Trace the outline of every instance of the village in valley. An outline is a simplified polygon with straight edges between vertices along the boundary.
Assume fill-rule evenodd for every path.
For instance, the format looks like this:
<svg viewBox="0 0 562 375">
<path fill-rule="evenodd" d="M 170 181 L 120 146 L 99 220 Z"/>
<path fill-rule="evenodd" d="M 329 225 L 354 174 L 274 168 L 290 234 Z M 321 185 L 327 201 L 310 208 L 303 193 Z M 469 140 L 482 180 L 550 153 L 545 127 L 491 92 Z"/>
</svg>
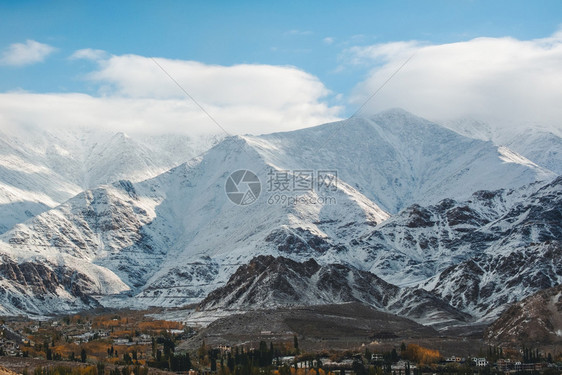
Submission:
<svg viewBox="0 0 562 375">
<path fill-rule="evenodd" d="M 24 375 L 141 375 L 166 373 L 236 375 L 268 374 L 289 375 L 369 375 L 478 374 L 524 373 L 560 374 L 562 358 L 560 351 L 552 353 L 529 347 L 500 347 L 483 344 L 473 355 L 444 355 L 455 351 L 450 342 L 443 352 L 404 338 L 403 342 L 376 340 L 345 349 L 302 347 L 298 342 L 304 338 L 293 332 L 285 332 L 283 340 L 266 332 L 252 340 L 234 345 L 227 342 L 220 344 L 208 344 L 198 334 L 200 327 L 187 325 L 181 322 L 156 319 L 141 312 L 128 310 L 97 314 L 70 315 L 46 320 L 32 320 L 22 317 L 2 320 L 0 327 L 0 366 Z"/>
</svg>

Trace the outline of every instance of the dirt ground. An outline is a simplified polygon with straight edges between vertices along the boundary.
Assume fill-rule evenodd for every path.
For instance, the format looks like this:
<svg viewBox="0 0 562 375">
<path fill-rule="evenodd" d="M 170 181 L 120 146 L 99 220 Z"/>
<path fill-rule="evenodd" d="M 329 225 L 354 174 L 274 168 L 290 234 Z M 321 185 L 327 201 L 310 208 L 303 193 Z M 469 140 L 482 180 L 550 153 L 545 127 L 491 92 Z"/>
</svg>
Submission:
<svg viewBox="0 0 562 375">
<path fill-rule="evenodd" d="M 0 367 L 0 375 L 15 375 L 16 373 L 12 371 L 1 366 Z"/>
<path fill-rule="evenodd" d="M 13 373 L 5 374 L 0 371 L 0 375 L 14 375 L 13 372 L 20 374 L 26 369 L 28 370 L 28 373 L 33 373 L 34 368 L 43 367 L 52 367 L 57 366 L 74 367 L 78 367 L 86 365 L 78 362 L 58 361 L 48 361 L 44 359 L 38 359 L 26 357 L 7 357 L 3 356 L 5 357 L 0 357 L 0 365 Z"/>
</svg>

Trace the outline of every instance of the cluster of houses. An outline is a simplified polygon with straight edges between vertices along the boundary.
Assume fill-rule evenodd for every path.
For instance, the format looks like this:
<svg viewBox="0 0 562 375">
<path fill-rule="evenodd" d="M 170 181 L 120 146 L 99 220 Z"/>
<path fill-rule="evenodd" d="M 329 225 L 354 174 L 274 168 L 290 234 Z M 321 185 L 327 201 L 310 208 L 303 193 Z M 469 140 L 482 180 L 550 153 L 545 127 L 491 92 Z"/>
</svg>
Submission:
<svg viewBox="0 0 562 375">
<path fill-rule="evenodd" d="M 512 361 L 509 359 L 499 359 L 496 364 L 497 368 L 501 371 L 506 372 L 519 372 L 524 371 L 529 372 L 540 371 L 545 368 L 545 363 L 523 363 L 519 361 Z"/>
<path fill-rule="evenodd" d="M 494 366 L 499 370 L 505 373 L 522 372 L 536 372 L 546 369 L 547 364 L 543 362 L 531 363 L 525 363 L 518 361 L 513 361 L 510 359 L 498 359 Z M 485 358 L 474 357 L 470 359 L 475 367 L 485 367 L 491 364 Z M 464 358 L 452 356 L 445 359 L 445 363 L 465 363 L 466 359 Z"/>
<path fill-rule="evenodd" d="M 355 361 L 362 356 L 358 354 L 353 358 L 345 358 L 338 361 L 334 361 L 327 357 L 316 359 L 300 361 L 296 362 L 296 367 L 299 369 L 307 369 L 320 367 L 331 370 L 351 370 Z M 392 371 L 404 371 L 408 368 L 413 370 L 417 366 L 407 361 L 401 360 L 391 365 Z M 273 364 L 279 366 L 287 365 L 291 367 L 295 366 L 295 356 L 283 356 L 285 357 L 280 357 L 273 360 Z M 383 354 L 374 354 L 371 359 L 371 364 L 379 363 L 383 361 Z"/>
<path fill-rule="evenodd" d="M 295 367 L 305 369 L 316 368 L 319 366 L 325 369 L 336 370 L 345 370 L 346 374 L 353 368 L 354 358 L 348 358 L 338 361 L 334 361 L 326 357 L 307 361 L 298 361 Z M 544 370 L 546 365 L 545 363 L 524 363 L 507 359 L 499 359 L 495 365 L 497 369 L 503 372 L 534 372 Z M 400 360 L 390 366 L 394 373 L 404 373 L 407 368 L 411 370 L 417 369 L 415 364 L 404 360 Z M 295 366 L 295 356 L 285 356 L 273 359 L 273 365 L 282 366 Z M 476 367 L 486 367 L 492 365 L 485 357 L 473 357 L 468 359 L 469 363 Z M 454 363 L 463 364 L 467 363 L 467 358 L 462 357 L 452 356 L 444 359 L 444 363 Z M 383 361 L 383 354 L 373 354 L 371 360 L 371 364 L 379 363 Z M 230 347 L 224 346 L 220 350 L 230 350 Z"/>
<path fill-rule="evenodd" d="M 485 367 L 489 365 L 489 363 L 486 358 L 476 357 L 472 357 L 474 358 L 471 358 L 472 363 L 477 367 Z M 464 364 L 466 362 L 466 358 L 454 356 L 450 357 L 447 357 L 445 360 L 446 363 L 460 363 Z"/>
<path fill-rule="evenodd" d="M 152 343 L 152 338 L 150 335 L 146 334 L 141 334 L 140 336 L 130 337 L 132 338 L 124 337 L 116 338 L 113 340 L 113 344 L 117 346 L 120 345 L 132 346 L 133 345 L 151 345 Z"/>
<path fill-rule="evenodd" d="M 351 369 L 356 358 L 349 358 L 338 361 L 332 361 L 329 357 L 319 359 L 322 368 L 335 369 Z M 394 371 L 405 371 L 407 368 L 412 370 L 417 368 L 415 364 L 409 361 L 403 360 L 399 360 L 391 365 L 391 369 Z M 274 365 L 283 366 L 281 365 L 295 366 L 295 356 L 285 356 L 273 360 Z M 301 361 L 296 363 L 296 367 L 305 369 L 312 368 L 316 368 L 318 364 L 317 360 L 312 360 L 310 361 Z M 485 367 L 489 365 L 489 363 L 486 358 L 471 358 L 473 365 L 477 367 Z M 462 364 L 466 363 L 466 358 L 453 356 L 445 359 L 445 363 L 457 363 Z M 384 361 L 383 354 L 376 353 L 371 356 L 371 364 L 378 364 Z M 360 353 L 356 356 L 360 357 Z"/>
<path fill-rule="evenodd" d="M 94 331 L 89 331 L 82 333 L 74 335 L 70 335 L 68 336 L 74 343 L 79 345 L 79 344 L 91 341 L 92 340 L 98 338 L 108 337 L 109 336 L 109 332 L 104 330 L 98 330 Z"/>
</svg>

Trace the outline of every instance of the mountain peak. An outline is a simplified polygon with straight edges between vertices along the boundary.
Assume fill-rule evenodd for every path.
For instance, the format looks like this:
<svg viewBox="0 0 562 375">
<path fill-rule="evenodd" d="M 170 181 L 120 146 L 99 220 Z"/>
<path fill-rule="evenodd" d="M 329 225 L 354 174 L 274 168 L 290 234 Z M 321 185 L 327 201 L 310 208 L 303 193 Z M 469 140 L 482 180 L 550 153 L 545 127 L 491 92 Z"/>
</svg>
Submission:
<svg viewBox="0 0 562 375">
<path fill-rule="evenodd" d="M 410 131 L 414 130 L 423 131 L 426 135 L 431 133 L 446 134 L 450 137 L 454 135 L 455 137 L 461 138 L 457 133 L 441 125 L 421 117 L 415 115 L 401 108 L 394 108 L 392 109 L 386 110 L 369 117 L 368 119 L 387 130 L 406 129 Z"/>
<path fill-rule="evenodd" d="M 411 113 L 402 108 L 398 107 L 393 107 L 395 108 L 390 108 L 379 112 L 370 117 L 389 117 L 400 118 L 398 117 L 407 118 L 413 118 L 422 119 L 422 118 Z"/>
<path fill-rule="evenodd" d="M 121 131 L 120 131 L 116 133 L 115 132 L 115 137 L 122 138 L 129 138 L 129 136 L 125 133 Z"/>
</svg>

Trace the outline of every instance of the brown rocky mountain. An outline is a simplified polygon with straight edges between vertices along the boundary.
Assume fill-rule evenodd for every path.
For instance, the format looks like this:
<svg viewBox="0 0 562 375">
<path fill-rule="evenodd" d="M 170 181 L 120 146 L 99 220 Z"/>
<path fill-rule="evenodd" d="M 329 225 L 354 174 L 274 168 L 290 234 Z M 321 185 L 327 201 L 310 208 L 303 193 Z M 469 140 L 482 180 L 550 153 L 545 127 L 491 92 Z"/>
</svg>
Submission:
<svg viewBox="0 0 562 375">
<path fill-rule="evenodd" d="M 515 303 L 504 312 L 485 332 L 485 337 L 492 342 L 500 344 L 519 343 L 562 344 L 562 284 L 554 287 L 543 290 L 530 296 L 519 302 Z"/>
<path fill-rule="evenodd" d="M 248 264 L 240 267 L 230 278 L 226 285 L 210 293 L 199 305 L 199 310 L 223 309 L 241 311 L 247 311 L 277 307 L 321 305 L 357 302 L 371 306 L 379 310 L 411 319 L 420 323 L 464 322 L 470 319 L 469 315 L 460 312 L 441 300 L 430 292 L 415 288 L 402 288 L 386 282 L 372 273 L 360 270 L 348 265 L 336 264 L 320 265 L 312 258 L 302 263 L 283 257 L 258 256 Z"/>
</svg>

